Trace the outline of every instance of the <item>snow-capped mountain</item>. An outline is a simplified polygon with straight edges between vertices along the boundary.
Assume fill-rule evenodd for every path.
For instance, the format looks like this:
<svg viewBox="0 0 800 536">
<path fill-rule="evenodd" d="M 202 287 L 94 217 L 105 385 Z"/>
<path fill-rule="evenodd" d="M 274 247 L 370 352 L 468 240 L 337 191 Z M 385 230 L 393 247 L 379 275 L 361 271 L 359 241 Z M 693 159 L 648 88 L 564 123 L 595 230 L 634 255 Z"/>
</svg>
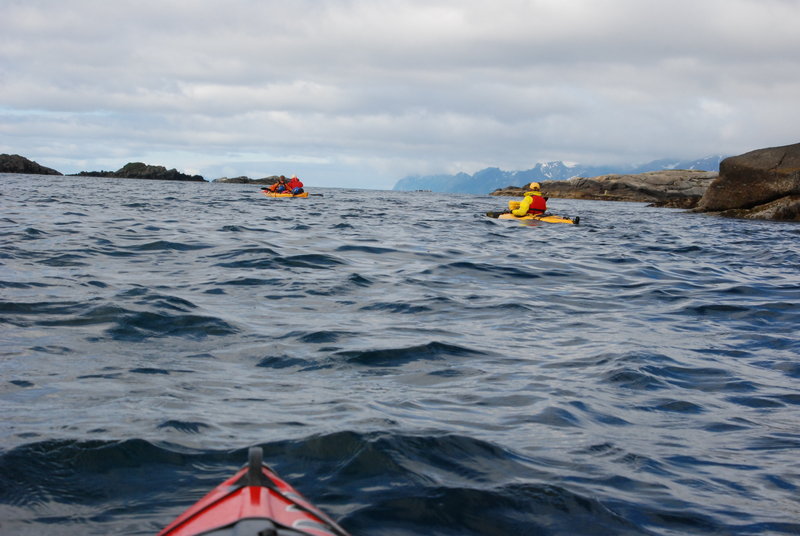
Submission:
<svg viewBox="0 0 800 536">
<path fill-rule="evenodd" d="M 666 169 L 687 169 L 711 171 L 718 171 L 720 163 L 726 156 L 711 156 L 701 159 L 686 161 L 671 159 L 656 160 L 643 165 L 617 166 L 590 166 L 559 161 L 543 163 L 537 163 L 535 167 L 524 171 L 505 171 L 495 167 L 486 168 L 473 174 L 461 173 L 453 175 L 426 175 L 408 176 L 398 181 L 393 189 L 399 191 L 429 190 L 435 192 L 487 194 L 497 189 L 509 186 L 520 186 L 534 181 L 557 180 L 565 180 L 574 177 L 591 177 L 608 174 L 633 174 Z"/>
</svg>

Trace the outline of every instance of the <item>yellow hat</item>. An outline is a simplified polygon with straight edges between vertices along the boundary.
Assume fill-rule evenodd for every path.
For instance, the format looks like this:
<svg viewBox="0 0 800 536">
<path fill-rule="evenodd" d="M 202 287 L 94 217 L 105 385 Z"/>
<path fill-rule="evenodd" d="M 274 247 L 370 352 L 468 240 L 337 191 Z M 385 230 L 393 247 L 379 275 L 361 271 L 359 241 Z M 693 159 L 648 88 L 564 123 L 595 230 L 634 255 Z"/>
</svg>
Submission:
<svg viewBox="0 0 800 536">
<path fill-rule="evenodd" d="M 530 182 L 529 188 L 532 190 L 540 190 L 540 184 L 537 182 L 532 182 L 531 184 Z"/>
</svg>

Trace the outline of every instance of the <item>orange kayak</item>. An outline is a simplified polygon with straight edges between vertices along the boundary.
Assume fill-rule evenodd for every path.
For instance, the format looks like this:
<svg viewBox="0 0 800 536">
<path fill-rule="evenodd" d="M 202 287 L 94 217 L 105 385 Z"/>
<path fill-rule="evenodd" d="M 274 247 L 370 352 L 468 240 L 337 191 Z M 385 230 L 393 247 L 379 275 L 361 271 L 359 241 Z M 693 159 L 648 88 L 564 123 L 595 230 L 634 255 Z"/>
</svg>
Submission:
<svg viewBox="0 0 800 536">
<path fill-rule="evenodd" d="M 525 221 L 540 221 L 550 223 L 564 223 L 577 225 L 580 221 L 580 217 L 571 218 L 549 214 L 528 214 L 524 216 L 516 216 L 508 212 L 487 212 L 486 215 L 492 218 Z"/>
<path fill-rule="evenodd" d="M 267 190 L 262 190 L 262 193 L 267 197 L 290 197 L 305 198 L 309 196 L 308 192 L 303 192 L 298 194 L 294 194 L 286 192 L 279 193 L 271 192 Z"/>
<path fill-rule="evenodd" d="M 262 449 L 254 446 L 250 449 L 248 465 L 213 490 L 188 509 L 160 532 L 157 536 L 197 536 L 201 535 L 226 536 L 245 535 L 300 536 L 350 536 L 344 530 L 281 478 L 262 461 Z"/>
</svg>

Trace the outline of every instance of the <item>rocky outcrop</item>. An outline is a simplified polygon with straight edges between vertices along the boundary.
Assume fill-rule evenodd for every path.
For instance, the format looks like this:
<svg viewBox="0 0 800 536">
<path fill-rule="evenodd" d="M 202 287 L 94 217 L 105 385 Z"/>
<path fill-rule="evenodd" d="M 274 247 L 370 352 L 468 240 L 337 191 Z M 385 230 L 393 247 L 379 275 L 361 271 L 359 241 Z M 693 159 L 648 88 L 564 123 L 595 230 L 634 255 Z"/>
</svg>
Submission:
<svg viewBox="0 0 800 536">
<path fill-rule="evenodd" d="M 61 175 L 63 174 L 53 169 L 42 166 L 37 163 L 19 155 L 0 154 L 0 173 L 30 174 L 43 175 Z"/>
<path fill-rule="evenodd" d="M 800 195 L 792 195 L 765 204 L 750 208 L 730 209 L 711 213 L 721 216 L 733 218 L 785 221 L 796 221 L 800 222 Z M 702 210 L 698 212 L 707 212 Z"/>
<path fill-rule="evenodd" d="M 279 176 L 274 175 L 272 176 L 266 177 L 258 179 L 252 179 L 246 176 L 242 176 L 233 178 L 224 177 L 212 180 L 212 182 L 217 183 L 253 184 L 270 185 L 277 183 Z"/>
<path fill-rule="evenodd" d="M 723 160 L 720 165 L 720 173 L 718 179 L 711 183 L 695 210 L 699 212 L 711 212 L 724 216 L 744 218 L 795 221 L 800 221 L 800 143 L 791 145 L 757 150 Z"/>
<path fill-rule="evenodd" d="M 691 170 L 661 170 L 632 175 L 605 175 L 589 178 L 578 177 L 564 181 L 541 181 L 542 192 L 546 197 L 559 198 L 643 202 L 651 203 L 657 206 L 684 208 L 692 208 L 698 203 L 710 183 L 716 179 L 718 174 L 714 172 Z M 491 195 L 507 195 L 520 196 L 528 187 L 507 187 L 492 193 Z"/>
<path fill-rule="evenodd" d="M 153 166 L 138 162 L 133 163 L 128 163 L 116 172 L 108 171 L 79 172 L 76 176 L 119 178 L 131 178 L 136 179 L 159 180 L 186 181 L 205 182 L 205 179 L 199 175 L 190 175 L 178 172 L 175 168 L 168 170 L 163 166 Z"/>
</svg>

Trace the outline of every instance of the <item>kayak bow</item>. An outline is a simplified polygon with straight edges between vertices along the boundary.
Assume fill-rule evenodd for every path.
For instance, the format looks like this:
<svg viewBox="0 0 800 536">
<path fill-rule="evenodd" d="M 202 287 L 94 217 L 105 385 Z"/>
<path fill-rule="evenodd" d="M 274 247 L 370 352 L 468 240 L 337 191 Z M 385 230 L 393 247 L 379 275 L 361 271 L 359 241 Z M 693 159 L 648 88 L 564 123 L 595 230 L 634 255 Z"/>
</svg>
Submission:
<svg viewBox="0 0 800 536">
<path fill-rule="evenodd" d="M 527 221 L 533 220 L 546 222 L 549 223 L 556 223 L 579 224 L 580 217 L 571 218 L 549 214 L 528 214 L 524 216 L 516 216 L 508 212 L 487 212 L 486 215 L 491 218 L 512 220 Z"/>
<path fill-rule="evenodd" d="M 182 514 L 160 532 L 157 536 L 243 536 L 247 535 L 294 536 L 349 536 L 346 532 L 281 478 L 262 461 L 263 453 L 261 447 L 252 447 L 249 452 L 248 465 L 240 470 L 235 475 L 218 486 Z"/>
</svg>

